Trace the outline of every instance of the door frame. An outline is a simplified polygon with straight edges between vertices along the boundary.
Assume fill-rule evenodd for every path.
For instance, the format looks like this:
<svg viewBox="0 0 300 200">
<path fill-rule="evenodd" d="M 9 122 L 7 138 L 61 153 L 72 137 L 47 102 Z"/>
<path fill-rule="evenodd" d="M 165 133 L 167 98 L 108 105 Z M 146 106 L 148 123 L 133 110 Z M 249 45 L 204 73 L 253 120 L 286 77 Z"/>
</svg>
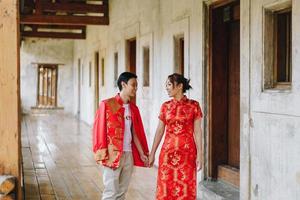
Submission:
<svg viewBox="0 0 300 200">
<path fill-rule="evenodd" d="M 205 136 L 204 145 L 204 155 L 205 159 L 204 176 L 210 180 L 213 176 L 213 159 L 212 150 L 213 146 L 212 123 L 212 100 L 211 102 L 212 96 L 212 28 L 211 24 L 212 18 L 212 10 L 222 6 L 237 2 L 240 0 L 217 0 L 215 1 L 208 1 L 204 2 L 203 17 L 203 36 L 204 51 L 203 55 L 204 59 L 203 63 L 204 67 L 204 103 L 205 107 L 204 108 L 207 114 L 204 120 L 204 138 Z M 240 127 L 242 127 L 241 122 L 240 118 Z M 241 97 L 240 95 L 240 105 L 241 103 Z M 240 73 L 243 71 L 240 69 Z M 240 162 L 241 164 L 241 159 Z M 241 65 L 240 68 L 241 69 Z"/>
</svg>

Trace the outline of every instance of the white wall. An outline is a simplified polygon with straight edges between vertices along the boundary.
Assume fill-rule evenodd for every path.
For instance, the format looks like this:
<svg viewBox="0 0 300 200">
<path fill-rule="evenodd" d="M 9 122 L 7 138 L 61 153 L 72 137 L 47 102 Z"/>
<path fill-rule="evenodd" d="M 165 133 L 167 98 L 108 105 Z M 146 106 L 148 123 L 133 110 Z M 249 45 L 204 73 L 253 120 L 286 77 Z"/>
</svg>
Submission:
<svg viewBox="0 0 300 200">
<path fill-rule="evenodd" d="M 30 112 L 31 108 L 32 107 L 36 106 L 37 94 L 37 65 L 34 63 L 49 63 L 56 64 L 54 63 L 64 64 L 58 66 L 57 105 L 59 107 L 64 107 L 64 111 L 67 113 L 72 113 L 73 107 L 73 96 L 74 91 L 73 86 L 73 41 L 71 40 L 40 39 L 25 39 L 22 41 L 20 53 L 21 67 L 21 95 L 22 109 L 24 113 Z"/>
</svg>

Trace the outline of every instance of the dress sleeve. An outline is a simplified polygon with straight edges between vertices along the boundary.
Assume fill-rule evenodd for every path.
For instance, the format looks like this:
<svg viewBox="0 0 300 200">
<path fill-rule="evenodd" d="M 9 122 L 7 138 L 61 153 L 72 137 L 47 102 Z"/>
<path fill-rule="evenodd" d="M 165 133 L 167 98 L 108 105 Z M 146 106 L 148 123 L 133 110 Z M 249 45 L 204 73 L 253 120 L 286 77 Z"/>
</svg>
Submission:
<svg viewBox="0 0 300 200">
<path fill-rule="evenodd" d="M 158 118 L 165 124 L 166 124 L 166 108 L 165 104 L 162 104 Z"/>
<path fill-rule="evenodd" d="M 198 102 L 195 103 L 194 116 L 194 120 L 195 120 L 199 119 L 203 117 L 202 111 Z"/>
</svg>

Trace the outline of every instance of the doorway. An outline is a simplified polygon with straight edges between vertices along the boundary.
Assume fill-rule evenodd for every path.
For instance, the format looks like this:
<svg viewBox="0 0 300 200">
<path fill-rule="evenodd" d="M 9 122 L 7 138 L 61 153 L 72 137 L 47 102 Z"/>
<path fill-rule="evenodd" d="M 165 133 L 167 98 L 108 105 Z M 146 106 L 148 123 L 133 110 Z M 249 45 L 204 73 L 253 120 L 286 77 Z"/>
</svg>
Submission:
<svg viewBox="0 0 300 200">
<path fill-rule="evenodd" d="M 131 72 L 135 74 L 136 74 L 136 38 L 133 38 L 126 41 L 126 58 L 127 56 L 126 63 L 126 71 Z M 136 97 L 133 98 L 135 99 L 132 99 L 133 102 L 136 103 Z"/>
<path fill-rule="evenodd" d="M 95 74 L 94 81 L 95 88 L 94 105 L 94 114 L 95 114 L 99 106 L 99 82 L 100 84 L 99 77 L 99 71 L 100 73 L 99 67 L 100 69 L 99 62 L 99 52 L 96 52 L 95 55 L 95 67 L 94 65 L 95 72 L 94 70 Z"/>
<path fill-rule="evenodd" d="M 214 179 L 222 180 L 239 187 L 240 148 L 240 26 L 239 9 L 240 11 L 239 1 L 227 0 L 229 1 L 218 1 L 222 4 L 215 3 L 209 7 L 209 47 L 208 52 L 209 56 L 208 79 L 208 93 L 207 97 L 209 118 L 208 126 L 209 142 L 209 160 L 208 175 Z"/>
<path fill-rule="evenodd" d="M 80 107 L 81 101 L 81 59 L 78 59 L 78 63 L 77 70 L 78 68 L 77 72 L 78 70 L 77 76 L 78 74 L 77 79 L 77 88 L 78 92 L 77 103 L 78 101 L 77 106 L 77 114 L 78 118 L 80 118 L 80 114 L 81 106 Z"/>
</svg>

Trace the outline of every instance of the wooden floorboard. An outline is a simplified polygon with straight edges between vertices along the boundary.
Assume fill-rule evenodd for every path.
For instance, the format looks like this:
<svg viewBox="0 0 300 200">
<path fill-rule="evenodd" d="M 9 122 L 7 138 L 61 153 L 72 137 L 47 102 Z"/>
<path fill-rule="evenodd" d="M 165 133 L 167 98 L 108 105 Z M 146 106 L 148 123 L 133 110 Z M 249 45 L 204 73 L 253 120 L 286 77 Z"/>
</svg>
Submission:
<svg viewBox="0 0 300 200">
<path fill-rule="evenodd" d="M 37 114 L 33 115 L 27 115 L 23 116 L 22 127 L 22 149 L 25 191 L 25 200 L 50 200 L 54 199 L 65 200 L 96 200 L 101 199 L 103 188 L 101 166 L 95 164 L 92 151 L 92 140 L 91 127 L 84 123 L 70 116 L 54 114 Z M 126 199 L 135 200 L 154 200 L 157 170 L 154 168 L 135 168 L 134 172 Z"/>
</svg>

